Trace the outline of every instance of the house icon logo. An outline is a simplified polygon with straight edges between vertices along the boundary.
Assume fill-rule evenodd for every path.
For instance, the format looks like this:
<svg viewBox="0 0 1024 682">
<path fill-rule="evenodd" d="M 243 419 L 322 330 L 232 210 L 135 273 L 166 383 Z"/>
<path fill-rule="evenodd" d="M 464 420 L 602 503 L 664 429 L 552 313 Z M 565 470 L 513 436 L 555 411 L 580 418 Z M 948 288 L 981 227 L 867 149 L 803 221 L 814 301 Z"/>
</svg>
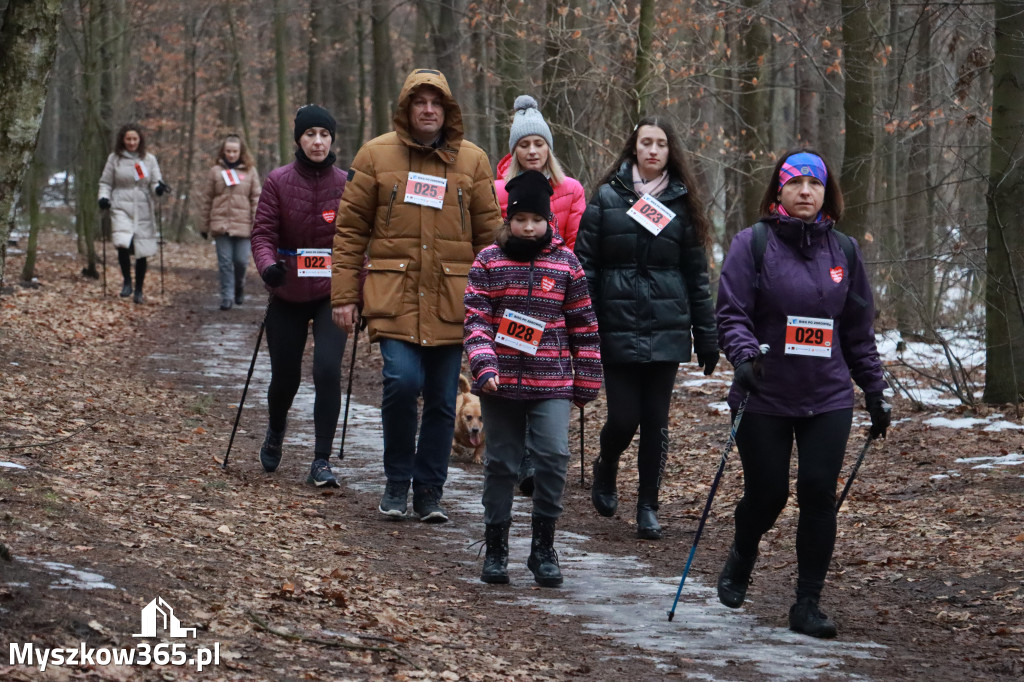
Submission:
<svg viewBox="0 0 1024 682">
<path fill-rule="evenodd" d="M 157 597 L 144 607 L 141 612 L 141 633 L 136 634 L 132 637 L 157 637 L 158 625 L 162 624 L 163 630 L 173 638 L 179 638 L 196 637 L 197 628 L 182 628 L 178 618 L 174 614 L 173 609 L 162 597 Z"/>
</svg>

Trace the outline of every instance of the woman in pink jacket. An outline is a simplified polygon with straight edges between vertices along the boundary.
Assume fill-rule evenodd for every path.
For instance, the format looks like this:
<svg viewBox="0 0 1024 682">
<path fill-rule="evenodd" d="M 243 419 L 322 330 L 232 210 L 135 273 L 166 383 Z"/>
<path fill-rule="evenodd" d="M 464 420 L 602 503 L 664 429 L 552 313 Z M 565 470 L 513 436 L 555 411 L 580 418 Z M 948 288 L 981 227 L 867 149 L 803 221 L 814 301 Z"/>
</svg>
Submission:
<svg viewBox="0 0 1024 682">
<path fill-rule="evenodd" d="M 528 95 L 519 95 L 514 102 L 514 117 L 510 127 L 509 152 L 498 164 L 495 185 L 496 194 L 504 219 L 507 211 L 508 199 L 506 183 L 526 170 L 540 171 L 547 177 L 553 191 L 550 201 L 551 220 L 555 233 L 560 236 L 569 250 L 573 251 L 580 222 L 586 207 L 585 193 L 581 184 L 573 178 L 566 176 L 553 151 L 553 138 L 549 127 L 538 107 L 536 100 Z M 527 447 L 519 475 L 519 489 L 525 496 L 532 496 L 534 469 L 531 456 L 532 449 L 527 441 Z"/>
</svg>

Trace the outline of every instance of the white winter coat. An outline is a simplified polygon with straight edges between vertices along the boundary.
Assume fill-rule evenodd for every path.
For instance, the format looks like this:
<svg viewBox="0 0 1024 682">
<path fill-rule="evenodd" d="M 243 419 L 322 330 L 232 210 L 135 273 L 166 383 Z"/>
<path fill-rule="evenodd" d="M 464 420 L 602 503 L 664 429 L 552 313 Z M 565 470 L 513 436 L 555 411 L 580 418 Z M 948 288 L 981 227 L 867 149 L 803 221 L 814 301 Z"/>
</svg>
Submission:
<svg viewBox="0 0 1024 682">
<path fill-rule="evenodd" d="M 158 236 L 153 214 L 154 189 L 162 177 L 156 157 L 148 153 L 141 159 L 136 153 L 124 152 L 120 154 L 112 153 L 108 157 L 99 182 L 99 198 L 110 199 L 112 241 L 117 248 L 128 248 L 134 242 L 134 254 L 138 259 L 155 255 L 158 250 Z M 140 164 L 145 170 L 146 178 L 141 178 L 135 164 Z"/>
</svg>

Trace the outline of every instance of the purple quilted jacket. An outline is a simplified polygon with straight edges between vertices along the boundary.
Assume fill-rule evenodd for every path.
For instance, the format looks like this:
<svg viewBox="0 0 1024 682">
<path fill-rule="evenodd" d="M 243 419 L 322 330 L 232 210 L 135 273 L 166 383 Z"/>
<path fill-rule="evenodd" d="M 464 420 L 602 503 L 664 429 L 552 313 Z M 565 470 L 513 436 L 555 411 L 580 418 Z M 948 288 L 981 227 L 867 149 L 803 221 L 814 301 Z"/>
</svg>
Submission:
<svg viewBox="0 0 1024 682">
<path fill-rule="evenodd" d="M 335 230 L 336 211 L 346 183 L 346 173 L 335 166 L 320 169 L 310 167 L 297 160 L 270 172 L 263 187 L 256 211 L 251 238 L 251 246 L 256 269 L 261 273 L 276 262 L 283 262 L 286 272 L 286 280 L 282 286 L 268 290 L 281 299 L 294 302 L 304 302 L 330 297 L 331 277 L 298 277 L 296 265 L 298 248 L 332 249 Z"/>
</svg>

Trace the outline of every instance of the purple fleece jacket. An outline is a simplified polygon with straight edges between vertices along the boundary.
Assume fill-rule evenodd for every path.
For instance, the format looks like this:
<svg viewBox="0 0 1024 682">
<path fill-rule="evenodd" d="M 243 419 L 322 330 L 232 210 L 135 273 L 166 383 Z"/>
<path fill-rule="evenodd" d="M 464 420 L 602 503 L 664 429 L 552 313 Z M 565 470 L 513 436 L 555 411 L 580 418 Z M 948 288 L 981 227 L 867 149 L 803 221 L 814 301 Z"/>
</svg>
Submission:
<svg viewBox="0 0 1024 682">
<path fill-rule="evenodd" d="M 873 331 L 874 309 L 872 291 L 864 269 L 858 246 L 854 248 L 859 262 L 850 267 L 829 219 L 809 225 L 795 218 L 774 215 L 763 219 L 770 226 L 759 284 L 756 280 L 752 250 L 753 232 L 749 227 L 735 236 L 721 272 L 716 313 L 720 346 L 733 366 L 758 357 L 760 344 L 768 343 L 771 349 L 762 361 L 758 392 L 748 398 L 747 411 L 777 416 L 811 416 L 855 405 L 851 377 L 866 394 L 886 389 Z M 787 315 L 833 319 L 833 345 L 830 358 L 785 354 Z M 735 411 L 744 393 L 734 385 L 729 394 L 729 404 Z"/>
</svg>

